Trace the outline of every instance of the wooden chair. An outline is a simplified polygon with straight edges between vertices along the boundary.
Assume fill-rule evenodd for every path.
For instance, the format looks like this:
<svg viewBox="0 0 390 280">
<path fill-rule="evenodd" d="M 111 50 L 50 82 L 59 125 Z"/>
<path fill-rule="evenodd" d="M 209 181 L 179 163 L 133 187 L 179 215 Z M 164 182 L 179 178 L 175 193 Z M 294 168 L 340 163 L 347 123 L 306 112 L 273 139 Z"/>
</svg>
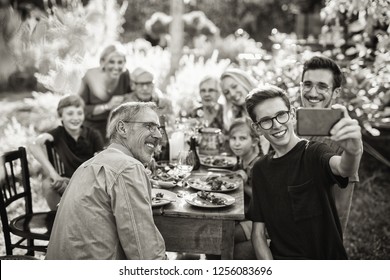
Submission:
<svg viewBox="0 0 390 280">
<path fill-rule="evenodd" d="M 3 256 L 0 256 L 0 260 L 40 260 L 32 256 L 26 255 L 7 255 Z"/>
<path fill-rule="evenodd" d="M 18 150 L 7 152 L 2 156 L 4 161 L 3 166 L 5 173 L 5 178 L 0 180 L 0 210 L 7 255 L 13 255 L 13 249 L 18 248 L 27 250 L 27 255 L 34 256 L 35 251 L 46 252 L 47 245 L 34 245 L 34 240 L 41 240 L 48 241 L 50 237 L 51 231 L 55 216 L 55 211 L 34 213 L 32 209 L 32 199 L 28 164 L 26 154 L 26 149 L 20 146 Z M 11 215 L 15 213 L 15 209 L 22 214 L 12 219 Z"/>
<path fill-rule="evenodd" d="M 57 152 L 54 147 L 53 142 L 52 142 L 48 140 L 45 143 L 47 155 L 50 162 L 53 166 L 57 172 L 60 176 L 65 176 L 65 168 L 63 163 L 60 158 L 58 153 Z"/>
</svg>

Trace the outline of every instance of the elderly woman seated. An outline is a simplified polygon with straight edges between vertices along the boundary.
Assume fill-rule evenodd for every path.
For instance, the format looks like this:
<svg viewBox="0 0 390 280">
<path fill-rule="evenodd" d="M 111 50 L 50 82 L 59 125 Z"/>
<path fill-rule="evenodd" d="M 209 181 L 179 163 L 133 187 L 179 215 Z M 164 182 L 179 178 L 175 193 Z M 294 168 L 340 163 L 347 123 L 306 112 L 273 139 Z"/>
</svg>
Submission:
<svg viewBox="0 0 390 280">
<path fill-rule="evenodd" d="M 200 122 L 206 127 L 211 127 L 223 129 L 223 109 L 222 104 L 218 103 L 218 100 L 221 95 L 221 88 L 219 78 L 209 75 L 207 75 L 200 80 L 199 87 L 199 92 L 201 99 L 202 105 L 194 109 L 192 113 L 191 112 L 191 117 L 196 118 Z"/>
</svg>

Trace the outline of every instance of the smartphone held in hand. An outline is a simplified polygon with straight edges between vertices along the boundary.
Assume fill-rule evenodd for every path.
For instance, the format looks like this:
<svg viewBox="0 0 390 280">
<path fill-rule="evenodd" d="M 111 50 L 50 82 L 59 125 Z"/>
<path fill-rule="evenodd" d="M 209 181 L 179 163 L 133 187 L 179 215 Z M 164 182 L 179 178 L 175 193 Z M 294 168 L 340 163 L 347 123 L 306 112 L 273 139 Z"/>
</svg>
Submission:
<svg viewBox="0 0 390 280">
<path fill-rule="evenodd" d="M 298 108 L 297 111 L 297 134 L 300 136 L 330 136 L 330 131 L 333 126 L 343 117 L 343 113 L 341 109 L 318 108 Z"/>
</svg>

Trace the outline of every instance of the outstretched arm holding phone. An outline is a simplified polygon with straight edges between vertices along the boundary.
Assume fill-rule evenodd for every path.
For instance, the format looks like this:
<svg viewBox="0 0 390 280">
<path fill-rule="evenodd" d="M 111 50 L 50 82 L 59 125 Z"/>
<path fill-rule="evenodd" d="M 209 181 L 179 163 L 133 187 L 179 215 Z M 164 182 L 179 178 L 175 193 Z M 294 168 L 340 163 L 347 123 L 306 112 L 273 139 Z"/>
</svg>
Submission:
<svg viewBox="0 0 390 280">
<path fill-rule="evenodd" d="M 363 152 L 361 129 L 359 125 L 357 120 L 351 119 L 346 108 L 343 105 L 336 104 L 331 107 L 334 109 L 339 109 L 343 110 L 344 117 L 333 126 L 330 132 L 331 134 L 331 140 L 335 141 L 343 150 L 342 156 L 333 156 L 330 160 L 330 164 L 332 171 L 335 175 L 339 175 L 343 177 L 350 177 L 354 175 L 357 171 L 359 167 L 360 160 Z"/>
</svg>

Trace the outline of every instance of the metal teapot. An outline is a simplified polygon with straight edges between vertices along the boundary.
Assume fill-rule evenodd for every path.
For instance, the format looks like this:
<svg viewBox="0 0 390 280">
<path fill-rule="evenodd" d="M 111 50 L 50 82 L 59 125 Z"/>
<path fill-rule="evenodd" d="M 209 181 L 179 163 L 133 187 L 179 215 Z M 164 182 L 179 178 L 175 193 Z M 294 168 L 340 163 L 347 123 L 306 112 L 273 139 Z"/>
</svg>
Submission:
<svg viewBox="0 0 390 280">
<path fill-rule="evenodd" d="M 199 144 L 199 152 L 200 154 L 209 155 L 216 155 L 220 154 L 222 134 L 221 129 L 210 127 L 204 127 L 200 129 L 199 130 L 200 135 Z"/>
</svg>

